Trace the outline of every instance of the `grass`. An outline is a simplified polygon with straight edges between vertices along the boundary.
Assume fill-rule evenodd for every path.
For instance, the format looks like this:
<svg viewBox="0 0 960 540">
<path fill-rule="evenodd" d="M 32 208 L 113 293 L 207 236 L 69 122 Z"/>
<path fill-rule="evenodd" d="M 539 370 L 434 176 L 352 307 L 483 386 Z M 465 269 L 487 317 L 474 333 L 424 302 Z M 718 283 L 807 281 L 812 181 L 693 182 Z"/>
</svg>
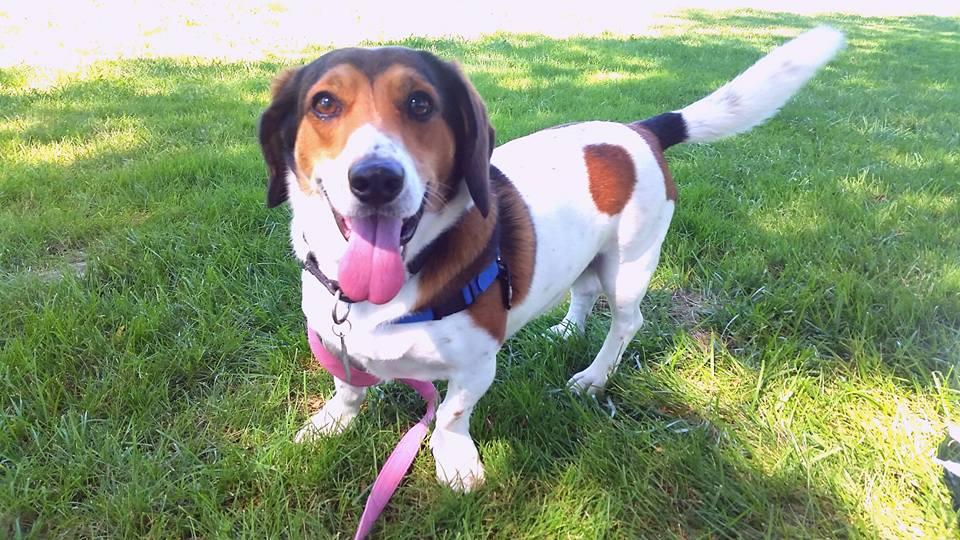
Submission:
<svg viewBox="0 0 960 540">
<path fill-rule="evenodd" d="M 604 313 L 592 317 L 587 334 L 562 345 L 540 335 L 561 313 L 555 310 L 512 339 L 502 351 L 497 380 L 474 414 L 472 430 L 486 462 L 488 481 L 478 492 L 461 498 L 436 484 L 430 452 L 422 453 L 375 532 L 382 537 L 613 538 L 656 537 L 946 537 L 960 532 L 941 470 L 928 459 L 959 414 L 957 366 L 960 351 L 960 21 L 927 17 L 814 19 L 757 12 L 685 12 L 657 38 L 602 37 L 555 40 L 533 35 L 496 35 L 477 41 L 411 39 L 401 43 L 461 59 L 489 106 L 501 142 L 561 122 L 592 118 L 631 120 L 683 106 L 724 82 L 788 36 L 824 20 L 848 32 L 850 47 L 766 127 L 715 145 L 682 147 L 668 152 L 681 200 L 645 309 L 646 319 L 607 395 L 597 403 L 556 390 L 597 351 L 607 326 Z M 231 63 L 178 58 L 102 62 L 45 90 L 29 90 L 29 67 L 0 74 L 0 537 L 345 537 L 353 531 L 375 471 L 422 407 L 410 392 L 388 385 L 344 436 L 304 447 L 291 444 L 291 435 L 333 388 L 309 357 L 299 306 L 297 266 L 288 253 L 287 211 L 264 209 L 264 169 L 253 134 L 279 62 Z M 305 62 L 323 51 L 304 51 Z"/>
</svg>

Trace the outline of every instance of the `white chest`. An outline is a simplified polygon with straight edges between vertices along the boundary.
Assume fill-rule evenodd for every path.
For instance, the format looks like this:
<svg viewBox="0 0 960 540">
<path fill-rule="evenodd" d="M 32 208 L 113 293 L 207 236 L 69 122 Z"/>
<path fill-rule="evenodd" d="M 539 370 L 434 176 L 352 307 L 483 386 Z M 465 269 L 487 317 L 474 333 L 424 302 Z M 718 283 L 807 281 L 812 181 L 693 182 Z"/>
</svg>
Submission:
<svg viewBox="0 0 960 540">
<path fill-rule="evenodd" d="M 439 320 L 406 324 L 390 324 L 393 320 L 409 312 L 411 302 L 404 302 L 408 287 L 404 287 L 397 299 L 384 306 L 373 306 L 367 303 L 353 304 L 346 323 L 336 328 L 344 331 L 343 340 L 352 363 L 357 367 L 373 374 L 382 379 L 411 378 L 425 380 L 446 380 L 450 373 L 474 362 L 479 355 L 494 355 L 499 347 L 498 343 L 485 332 L 479 330 L 467 313 L 461 312 Z M 302 274 L 302 308 L 308 324 L 321 338 L 329 350 L 339 355 L 341 341 L 336 332 L 332 317 L 334 302 L 333 295 L 313 276 L 304 270 Z M 338 313 L 343 314 L 343 304 L 338 307 Z"/>
</svg>

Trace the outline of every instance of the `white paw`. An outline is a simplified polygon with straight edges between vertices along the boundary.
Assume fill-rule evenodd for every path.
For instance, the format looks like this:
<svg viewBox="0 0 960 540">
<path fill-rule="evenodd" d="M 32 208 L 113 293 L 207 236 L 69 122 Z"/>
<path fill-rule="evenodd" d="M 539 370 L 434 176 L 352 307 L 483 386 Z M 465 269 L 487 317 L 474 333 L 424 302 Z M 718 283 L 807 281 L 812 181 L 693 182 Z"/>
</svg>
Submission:
<svg viewBox="0 0 960 540">
<path fill-rule="evenodd" d="M 565 340 L 576 333 L 582 333 L 584 330 L 575 324 L 564 319 L 559 323 L 547 329 L 546 334 L 548 336 L 555 336 Z"/>
<path fill-rule="evenodd" d="M 567 386 L 570 390 L 581 394 L 585 393 L 592 396 L 603 391 L 607 382 L 607 376 L 606 372 L 595 369 L 591 369 L 592 366 L 576 374 L 568 381 Z"/>
<path fill-rule="evenodd" d="M 463 493 L 468 493 L 484 482 L 484 470 L 477 449 L 468 435 L 462 435 L 454 433 L 444 433 L 435 431 L 431 439 L 430 444 L 436 464 L 436 473 L 439 482 L 448 486 L 455 491 Z"/>
<path fill-rule="evenodd" d="M 333 399 L 325 405 L 320 411 L 313 415 L 310 419 L 297 433 L 294 438 L 295 443 L 311 442 L 322 436 L 330 436 L 340 434 L 356 416 L 358 412 L 356 409 L 343 406 Z"/>
</svg>

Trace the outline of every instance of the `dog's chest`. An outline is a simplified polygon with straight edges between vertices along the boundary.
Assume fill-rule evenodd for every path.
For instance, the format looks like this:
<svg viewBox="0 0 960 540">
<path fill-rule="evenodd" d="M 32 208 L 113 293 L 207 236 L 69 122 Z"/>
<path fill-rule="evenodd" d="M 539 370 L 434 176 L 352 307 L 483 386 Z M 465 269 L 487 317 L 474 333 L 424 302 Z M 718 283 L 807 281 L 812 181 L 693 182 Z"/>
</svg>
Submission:
<svg viewBox="0 0 960 540">
<path fill-rule="evenodd" d="M 327 348 L 336 354 L 340 354 L 341 340 L 337 333 L 343 333 L 343 343 L 354 366 L 384 379 L 407 378 L 426 380 L 446 379 L 451 372 L 468 365 L 480 355 L 495 354 L 498 347 L 496 341 L 484 332 L 478 330 L 470 317 L 464 312 L 454 314 L 437 321 L 420 322 L 409 324 L 390 324 L 393 320 L 407 313 L 404 290 L 396 300 L 384 306 L 373 306 L 367 303 L 352 305 L 346 322 L 338 326 L 333 323 L 332 312 L 334 305 L 333 296 L 309 273 L 302 274 L 302 308 L 309 326 L 318 333 Z M 337 312 L 343 315 L 346 306 L 340 305 Z"/>
</svg>

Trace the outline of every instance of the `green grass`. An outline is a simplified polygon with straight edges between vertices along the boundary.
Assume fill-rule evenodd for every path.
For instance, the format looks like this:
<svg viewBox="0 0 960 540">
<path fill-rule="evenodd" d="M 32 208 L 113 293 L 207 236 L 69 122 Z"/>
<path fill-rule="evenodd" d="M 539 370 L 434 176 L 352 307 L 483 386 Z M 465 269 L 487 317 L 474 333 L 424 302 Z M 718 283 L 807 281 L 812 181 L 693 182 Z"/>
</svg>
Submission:
<svg viewBox="0 0 960 540">
<path fill-rule="evenodd" d="M 487 466 L 487 484 L 463 498 L 436 484 L 430 452 L 423 452 L 375 531 L 381 537 L 616 538 L 653 537 L 947 537 L 959 531 L 941 471 L 928 459 L 960 412 L 960 150 L 960 20 L 929 18 L 807 18 L 750 11 L 717 15 L 688 11 L 658 38 L 609 37 L 556 40 L 531 35 L 497 35 L 477 41 L 411 39 L 403 43 L 460 59 L 487 101 L 501 142 L 557 123 L 590 118 L 633 120 L 682 106 L 725 82 L 787 36 L 825 20 L 848 32 L 849 48 L 768 125 L 729 141 L 668 151 L 681 199 L 645 309 L 647 324 L 632 344 L 607 393 L 616 410 L 556 390 L 597 351 L 608 324 L 604 313 L 592 317 L 587 334 L 562 345 L 540 336 L 561 314 L 556 310 L 513 338 L 502 351 L 497 380 L 474 414 L 472 429 Z M 333 386 L 309 357 L 299 305 L 297 265 L 289 255 L 286 211 L 264 208 L 265 171 L 255 139 L 256 122 L 280 62 L 224 63 L 184 58 L 103 62 L 46 90 L 29 90 L 29 69 L 0 72 L 0 537 L 323 537 L 351 535 L 377 468 L 422 407 L 408 390 L 387 386 L 345 435 L 313 445 L 294 446 L 291 436 Z"/>
</svg>

